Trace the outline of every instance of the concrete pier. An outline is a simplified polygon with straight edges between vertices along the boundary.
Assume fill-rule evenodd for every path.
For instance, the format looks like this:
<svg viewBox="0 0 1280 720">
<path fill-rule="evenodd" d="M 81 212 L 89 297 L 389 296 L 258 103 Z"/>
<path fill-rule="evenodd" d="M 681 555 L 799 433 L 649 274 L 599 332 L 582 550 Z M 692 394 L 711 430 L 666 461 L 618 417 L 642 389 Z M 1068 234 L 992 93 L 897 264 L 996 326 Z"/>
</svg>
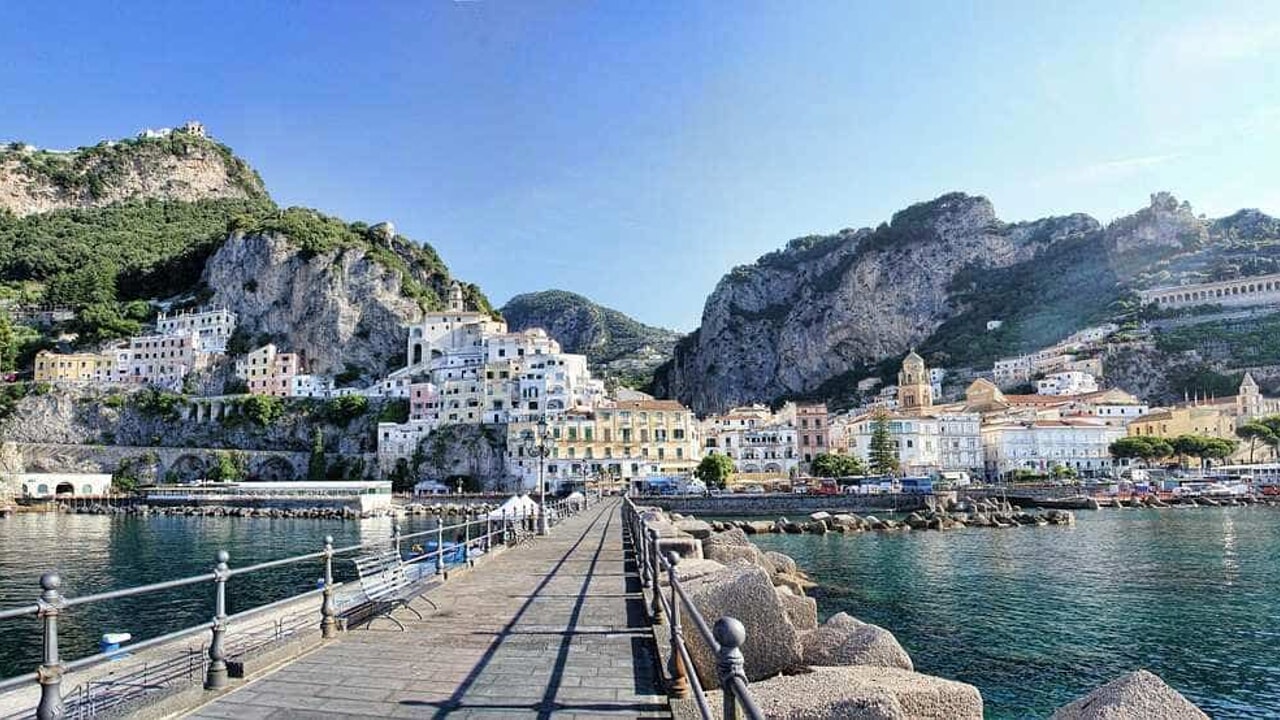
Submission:
<svg viewBox="0 0 1280 720">
<path fill-rule="evenodd" d="M 618 501 L 597 505 L 556 527 L 552 535 L 535 539 L 533 545 L 502 554 L 465 576 L 454 578 L 428 595 L 440 610 L 423 609 L 424 621 L 402 611 L 395 616 L 408 627 L 403 633 L 387 622 L 376 622 L 371 629 L 355 628 L 306 655 L 195 710 L 187 718 L 244 720 L 349 717 L 354 718 L 671 717 L 667 699 L 658 685 L 656 653 L 637 579 L 626 574 Z"/>
</svg>

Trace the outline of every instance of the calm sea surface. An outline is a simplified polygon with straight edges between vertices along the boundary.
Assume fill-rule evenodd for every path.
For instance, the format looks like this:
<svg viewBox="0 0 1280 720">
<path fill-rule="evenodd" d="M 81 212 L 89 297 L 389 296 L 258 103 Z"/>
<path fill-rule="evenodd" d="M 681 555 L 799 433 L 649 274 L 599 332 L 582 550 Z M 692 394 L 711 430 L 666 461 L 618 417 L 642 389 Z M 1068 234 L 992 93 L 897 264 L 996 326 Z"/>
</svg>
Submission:
<svg viewBox="0 0 1280 720">
<path fill-rule="evenodd" d="M 1216 718 L 1280 718 L 1280 510 L 1267 508 L 1200 508 L 1173 510 L 1111 510 L 1077 513 L 1078 526 L 890 534 L 752 537 L 760 547 L 790 554 L 822 587 L 814 591 L 822 618 L 841 611 L 891 630 L 913 658 L 918 671 L 972 683 L 982 691 L 989 718 L 1046 717 L 1054 708 L 1127 671 L 1147 667 Z"/>
<path fill-rule="evenodd" d="M 62 576 L 62 594 L 71 597 L 211 572 L 216 551 L 224 549 L 231 555 L 231 568 L 322 550 L 324 535 L 333 535 L 336 547 L 390 538 L 391 519 L 381 518 L 354 521 L 303 519 L 90 516 L 40 513 L 0 518 L 0 609 L 33 604 L 40 593 L 39 576 L 52 569 Z M 60 618 L 60 645 L 65 661 L 97 652 L 97 639 L 105 632 L 130 632 L 138 641 L 210 620 L 213 614 L 213 582 L 173 590 L 73 608 Z M 228 582 L 228 606 L 232 613 L 315 588 L 323 570 L 319 560 L 231 578 Z M 0 678 L 33 671 L 39 661 L 40 622 L 29 617 L 0 621 Z M 402 525 L 403 534 L 434 527 L 434 519 L 409 517 Z M 349 559 L 334 558 L 335 576 L 342 580 L 354 574 Z"/>
</svg>

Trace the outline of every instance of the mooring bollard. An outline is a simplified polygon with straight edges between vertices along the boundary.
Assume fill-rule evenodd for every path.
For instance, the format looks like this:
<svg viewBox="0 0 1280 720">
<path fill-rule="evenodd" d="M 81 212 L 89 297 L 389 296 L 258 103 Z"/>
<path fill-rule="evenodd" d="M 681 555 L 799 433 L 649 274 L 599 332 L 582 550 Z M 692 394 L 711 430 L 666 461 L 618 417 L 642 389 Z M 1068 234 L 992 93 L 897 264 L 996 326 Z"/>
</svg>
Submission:
<svg viewBox="0 0 1280 720">
<path fill-rule="evenodd" d="M 37 668 L 38 681 L 41 687 L 41 695 L 36 714 L 37 720 L 56 720 L 64 717 L 64 708 L 61 690 L 61 683 L 63 671 L 59 655 L 57 619 L 65 603 L 59 591 L 61 580 L 56 573 L 50 572 L 41 576 L 40 581 L 42 592 L 37 602 L 38 608 L 38 616 L 43 622 L 43 649 L 42 664 Z"/>
<path fill-rule="evenodd" d="M 653 597 L 652 602 L 652 616 L 654 624 L 661 624 L 664 619 L 659 579 L 660 575 L 660 559 L 657 529 L 649 528 L 649 539 L 650 544 L 649 553 L 651 568 L 650 573 L 652 580 Z"/>
<path fill-rule="evenodd" d="M 322 618 L 321 626 L 322 638 L 331 639 L 337 636 L 337 628 L 336 609 L 333 597 L 333 585 L 332 560 L 334 552 L 332 536 L 325 536 L 324 541 L 324 554 L 323 597 L 321 610 Z"/>
<path fill-rule="evenodd" d="M 672 550 L 668 555 L 668 571 L 670 618 L 670 644 L 671 656 L 669 673 L 672 679 L 671 690 L 672 695 L 677 698 L 687 698 L 691 692 L 680 650 L 683 644 L 680 601 L 676 586 L 678 581 L 676 567 L 680 560 L 679 554 Z"/>
<path fill-rule="evenodd" d="M 725 616 L 716 621 L 713 630 L 713 635 L 720 647 L 717 657 L 717 668 L 723 696 L 724 720 L 737 720 L 740 716 L 734 685 L 735 677 L 746 681 L 744 659 L 741 647 L 746 638 L 745 627 L 737 619 Z"/>
<path fill-rule="evenodd" d="M 210 660 L 204 688 L 212 690 L 224 688 L 227 683 L 228 672 L 223 645 L 227 624 L 225 590 L 230 571 L 228 566 L 229 554 L 223 550 L 216 552 L 216 564 L 214 568 L 215 594 L 215 615 L 213 619 L 212 636 L 208 652 Z"/>
</svg>

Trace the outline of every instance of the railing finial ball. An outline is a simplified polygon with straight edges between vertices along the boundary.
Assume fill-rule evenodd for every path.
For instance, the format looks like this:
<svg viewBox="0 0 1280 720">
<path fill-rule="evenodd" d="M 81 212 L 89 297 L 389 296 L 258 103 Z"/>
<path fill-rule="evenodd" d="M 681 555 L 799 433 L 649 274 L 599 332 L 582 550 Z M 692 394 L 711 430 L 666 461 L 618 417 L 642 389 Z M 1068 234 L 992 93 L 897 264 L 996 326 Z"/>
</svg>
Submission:
<svg viewBox="0 0 1280 720">
<path fill-rule="evenodd" d="M 60 576 L 55 572 L 47 572 L 40 577 L 40 584 L 42 589 L 48 591 L 57 590 L 61 584 Z"/>
<path fill-rule="evenodd" d="M 220 550 L 216 552 L 215 558 L 216 562 L 220 564 L 224 564 L 228 562 L 230 558 L 229 553 L 225 550 Z"/>
<path fill-rule="evenodd" d="M 324 543 L 327 545 L 332 545 L 334 541 L 333 536 L 331 535 L 326 535 L 324 539 Z"/>
<path fill-rule="evenodd" d="M 681 557 L 679 553 L 674 550 L 670 550 L 667 554 L 667 559 L 669 564 L 674 566 L 680 563 Z"/>
<path fill-rule="evenodd" d="M 717 642 L 724 646 L 736 648 L 741 646 L 745 642 L 746 632 L 744 625 L 737 619 L 730 617 L 721 617 L 714 623 L 713 635 Z"/>
</svg>

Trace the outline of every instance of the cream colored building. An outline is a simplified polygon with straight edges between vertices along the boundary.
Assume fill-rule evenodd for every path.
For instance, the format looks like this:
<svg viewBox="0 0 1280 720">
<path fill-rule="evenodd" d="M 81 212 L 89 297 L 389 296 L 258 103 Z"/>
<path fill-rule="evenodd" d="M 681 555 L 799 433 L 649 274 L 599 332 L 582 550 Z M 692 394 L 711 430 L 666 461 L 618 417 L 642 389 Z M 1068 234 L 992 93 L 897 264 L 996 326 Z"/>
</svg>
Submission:
<svg viewBox="0 0 1280 720">
<path fill-rule="evenodd" d="M 34 378 L 35 382 L 74 383 L 102 382 L 112 380 L 116 362 L 116 354 L 111 352 L 101 354 L 91 353 L 57 353 L 47 350 L 43 350 L 36 354 L 34 366 Z"/>
<path fill-rule="evenodd" d="M 274 344 L 269 344 L 252 351 L 236 364 L 236 376 L 246 381 L 250 394 L 288 397 L 292 395 L 294 378 L 301 373 L 301 363 L 298 354 L 280 352 Z"/>
<path fill-rule="evenodd" d="M 1093 418 L 1073 418 L 1061 420 L 1003 421 L 982 424 L 981 433 L 988 476 L 1004 478 L 1017 471 L 1025 471 L 1037 474 L 1049 474 L 1056 467 L 1070 468 L 1082 477 L 1100 477 L 1110 475 L 1113 467 L 1109 449 L 1112 442 L 1126 435 L 1125 428 L 1106 424 Z"/>
<path fill-rule="evenodd" d="M 591 411 L 572 410 L 546 417 L 550 437 L 550 456 L 540 462 L 549 488 L 565 481 L 609 477 L 629 482 L 657 476 L 683 476 L 691 473 L 701 458 L 698 425 L 692 412 L 677 402 L 665 400 L 620 401 Z M 537 422 L 521 421 L 508 424 L 508 469 L 526 489 L 536 489 L 540 459 L 529 452 L 529 439 L 538 432 Z"/>
</svg>

